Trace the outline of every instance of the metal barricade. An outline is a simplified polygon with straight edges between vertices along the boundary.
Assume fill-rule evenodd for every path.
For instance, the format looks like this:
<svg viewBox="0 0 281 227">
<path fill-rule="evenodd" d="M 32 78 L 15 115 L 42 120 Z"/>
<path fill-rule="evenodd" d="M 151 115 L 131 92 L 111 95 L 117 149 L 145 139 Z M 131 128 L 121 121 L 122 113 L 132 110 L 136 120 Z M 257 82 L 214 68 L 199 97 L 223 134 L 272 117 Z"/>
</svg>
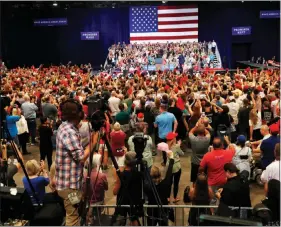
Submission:
<svg viewBox="0 0 281 227">
<path fill-rule="evenodd" d="M 190 209 L 197 209 L 198 221 L 197 225 L 199 225 L 199 219 L 200 213 L 198 212 L 203 210 L 201 209 L 205 209 L 206 212 L 211 209 L 215 209 L 219 207 L 217 206 L 210 206 L 190 205 L 163 205 L 163 208 L 168 209 L 172 209 L 174 213 L 174 217 L 175 221 L 173 222 L 169 221 L 169 226 L 184 226 L 188 225 L 188 221 L 189 213 Z M 114 205 L 91 205 L 91 207 L 96 208 L 104 208 L 104 213 L 107 215 L 113 215 L 116 207 L 118 206 Z M 158 208 L 158 206 L 156 205 L 149 205 L 145 204 L 143 205 L 144 211 L 144 220 L 139 220 L 143 222 L 142 225 L 148 225 L 148 214 L 147 209 L 150 208 Z M 235 210 L 240 209 L 240 211 L 246 210 L 250 210 L 253 208 L 251 207 L 228 207 L 231 209 Z M 127 205 L 122 205 L 120 207 L 124 208 L 128 208 L 131 206 Z M 155 209 L 151 209 L 152 213 L 151 212 L 151 217 L 153 217 L 154 216 L 153 211 Z M 240 216 L 242 219 L 241 213 L 243 213 L 244 212 L 240 212 Z"/>
</svg>

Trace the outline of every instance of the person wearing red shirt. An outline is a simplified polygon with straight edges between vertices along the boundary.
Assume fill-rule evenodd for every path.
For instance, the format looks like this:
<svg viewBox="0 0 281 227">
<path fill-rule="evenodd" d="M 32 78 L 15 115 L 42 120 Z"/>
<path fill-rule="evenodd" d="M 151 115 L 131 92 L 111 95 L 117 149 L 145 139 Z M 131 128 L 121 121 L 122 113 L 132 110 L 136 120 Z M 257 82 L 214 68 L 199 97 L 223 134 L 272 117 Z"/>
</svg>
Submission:
<svg viewBox="0 0 281 227">
<path fill-rule="evenodd" d="M 199 169 L 199 173 L 204 172 L 207 168 L 208 184 L 212 189 L 214 193 L 225 184 L 227 180 L 226 175 L 224 169 L 224 165 L 227 163 L 232 162 L 232 159 L 235 154 L 235 148 L 231 145 L 229 145 L 228 150 L 224 150 L 223 147 L 223 141 L 218 137 L 213 139 L 213 146 L 212 150 L 204 155 L 201 161 Z M 211 202 L 212 204 L 216 202 L 215 200 Z M 225 138 L 226 140 L 229 138 Z"/>
<path fill-rule="evenodd" d="M 116 160 L 120 170 L 123 171 L 125 163 L 125 156 L 126 150 L 125 143 L 126 135 L 121 129 L 121 125 L 117 122 L 116 122 L 113 127 L 113 129 L 111 133 L 110 134 L 110 140 L 113 156 L 114 156 Z M 115 168 L 113 168 L 115 179 L 117 179 L 116 171 Z"/>
</svg>

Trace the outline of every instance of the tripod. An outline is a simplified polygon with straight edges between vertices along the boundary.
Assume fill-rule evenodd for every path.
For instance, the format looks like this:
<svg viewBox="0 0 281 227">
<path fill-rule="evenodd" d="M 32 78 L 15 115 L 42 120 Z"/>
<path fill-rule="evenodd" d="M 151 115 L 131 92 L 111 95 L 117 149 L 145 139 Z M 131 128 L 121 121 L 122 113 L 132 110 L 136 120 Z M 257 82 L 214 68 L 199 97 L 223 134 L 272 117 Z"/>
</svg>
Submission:
<svg viewBox="0 0 281 227">
<path fill-rule="evenodd" d="M 1 110 L 1 115 L 0 123 L 1 125 L 1 132 L 0 138 L 4 138 L 6 137 L 7 142 L 9 142 L 15 156 L 18 161 L 19 162 L 24 173 L 30 188 L 32 193 L 32 195 L 38 205 L 39 208 L 41 208 L 41 205 L 39 200 L 36 194 L 36 192 L 31 182 L 26 170 L 22 159 L 19 154 L 20 151 L 19 151 L 17 146 L 13 140 L 7 126 L 6 117 L 6 113 L 3 106 L 1 106 L 1 109 L 3 108 L 3 110 Z M 2 180 L 6 186 L 8 186 L 7 171 L 8 169 L 7 160 L 3 160 L 6 167 L 2 170 L 5 170 L 5 173 L 2 175 L 6 178 Z M 1 99 L 0 101 L 1 103 Z"/>
<path fill-rule="evenodd" d="M 130 206 L 130 211 L 134 211 L 137 210 L 134 215 L 129 217 L 129 218 L 137 221 L 140 226 L 140 223 L 138 217 L 142 217 L 144 225 L 144 217 L 145 215 L 143 211 L 144 196 L 144 192 L 143 188 L 144 184 L 144 179 L 146 179 L 150 188 L 152 191 L 159 210 L 159 216 L 162 221 L 168 222 L 168 216 L 164 210 L 155 185 L 152 180 L 146 164 L 146 163 L 142 161 L 142 153 L 147 143 L 145 143 L 141 146 L 141 150 L 138 149 L 137 154 L 137 158 L 136 162 L 137 170 L 142 175 L 141 184 L 141 188 L 142 194 L 141 198 L 142 203 L 135 204 L 133 199 L 128 190 L 128 185 L 124 182 L 122 174 L 115 158 L 113 155 L 111 147 L 107 136 L 103 133 L 103 129 L 99 128 L 99 129 L 95 131 L 99 131 L 99 139 L 96 146 L 96 151 L 98 148 L 99 140 L 103 139 L 107 148 L 109 155 L 116 170 L 116 172 L 120 180 L 122 189 L 123 189 L 118 200 L 116 210 L 111 220 L 111 226 L 116 222 L 118 214 L 121 209 L 122 202 L 125 196 L 129 200 Z M 90 179 L 87 178 L 87 182 L 86 187 L 87 187 L 85 195 L 85 202 L 82 216 L 81 221 L 81 225 L 85 225 L 86 216 L 88 212 L 90 205 L 89 199 Z M 90 160 L 88 172 L 88 177 L 90 176 L 92 163 L 92 151 L 90 155 Z M 127 220 L 126 216 L 123 220 Z M 127 212 L 132 215 L 132 212 Z"/>
</svg>

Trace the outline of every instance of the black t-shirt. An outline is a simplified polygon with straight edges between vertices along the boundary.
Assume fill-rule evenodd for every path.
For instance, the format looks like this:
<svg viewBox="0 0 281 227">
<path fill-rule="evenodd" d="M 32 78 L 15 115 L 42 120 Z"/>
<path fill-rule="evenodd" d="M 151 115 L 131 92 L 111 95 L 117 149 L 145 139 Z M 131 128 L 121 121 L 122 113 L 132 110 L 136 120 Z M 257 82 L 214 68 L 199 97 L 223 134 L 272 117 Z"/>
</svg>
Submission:
<svg viewBox="0 0 281 227">
<path fill-rule="evenodd" d="M 52 129 L 46 126 L 40 126 L 39 130 L 40 142 L 40 148 L 48 148 L 52 147 L 52 142 L 51 138 L 53 134 Z"/>
<path fill-rule="evenodd" d="M 262 123 L 268 124 L 273 118 L 273 114 L 271 110 L 269 109 L 264 109 L 263 111 L 262 109 L 261 115 L 262 119 Z"/>
</svg>

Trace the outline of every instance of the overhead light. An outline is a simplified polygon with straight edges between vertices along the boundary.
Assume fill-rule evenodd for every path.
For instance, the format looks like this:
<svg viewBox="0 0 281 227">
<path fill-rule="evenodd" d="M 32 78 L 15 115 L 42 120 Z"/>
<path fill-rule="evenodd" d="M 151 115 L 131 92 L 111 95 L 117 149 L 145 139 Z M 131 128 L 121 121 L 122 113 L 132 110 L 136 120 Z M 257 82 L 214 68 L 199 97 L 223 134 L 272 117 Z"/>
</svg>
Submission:
<svg viewBox="0 0 281 227">
<path fill-rule="evenodd" d="M 55 6 L 58 6 L 58 4 L 59 3 L 55 2 L 54 1 L 53 6 L 57 7 Z"/>
<path fill-rule="evenodd" d="M 112 3 L 112 8 L 115 8 L 115 3 Z"/>
<path fill-rule="evenodd" d="M 162 1 L 163 5 L 164 4 L 168 1 Z"/>
</svg>

